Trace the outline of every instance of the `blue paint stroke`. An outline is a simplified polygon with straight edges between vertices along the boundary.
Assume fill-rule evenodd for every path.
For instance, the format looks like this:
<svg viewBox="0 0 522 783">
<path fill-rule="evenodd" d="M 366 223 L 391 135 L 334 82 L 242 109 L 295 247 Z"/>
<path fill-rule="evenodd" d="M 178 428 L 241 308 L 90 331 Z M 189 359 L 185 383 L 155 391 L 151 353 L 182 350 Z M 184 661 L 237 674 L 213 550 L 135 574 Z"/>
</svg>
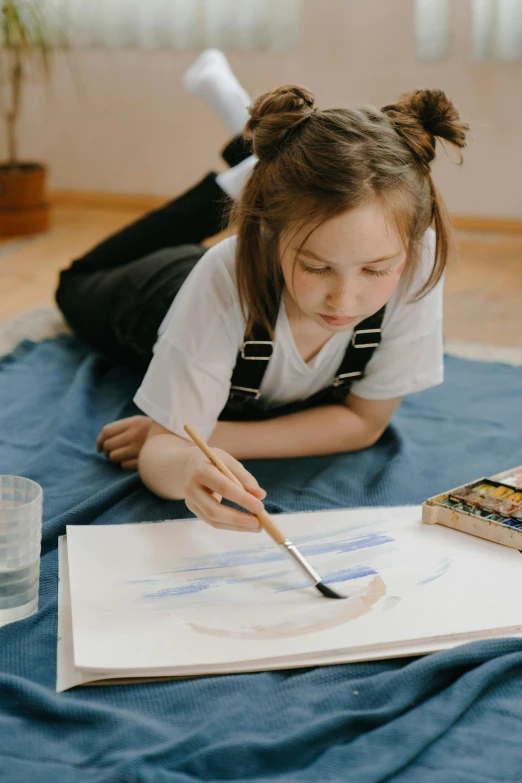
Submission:
<svg viewBox="0 0 522 783">
<path fill-rule="evenodd" d="M 377 571 L 368 566 L 355 566 L 355 567 L 333 572 L 328 572 L 322 579 L 323 583 L 330 584 L 340 582 L 345 582 L 350 580 L 357 579 L 367 576 L 373 576 L 377 574 Z"/>
<path fill-rule="evenodd" d="M 334 530 L 328 529 L 324 532 L 315 531 L 309 534 L 292 537 L 294 543 L 299 546 L 303 545 L 309 542 L 316 542 L 323 539 L 331 540 L 340 537 L 344 537 L 348 532 L 345 527 Z M 349 532 L 354 533 L 354 532 L 362 529 L 366 531 L 369 527 L 374 528 L 386 522 L 386 520 L 381 519 L 379 520 L 372 520 L 371 526 L 367 523 L 361 523 L 357 525 L 351 525 Z"/>
<path fill-rule="evenodd" d="M 171 597 L 173 596 L 198 593 L 208 589 L 213 585 L 213 579 L 200 579 L 192 582 L 188 582 L 162 589 L 152 593 L 147 593 L 143 595 L 143 599 L 149 600 L 153 600 Z"/>
<path fill-rule="evenodd" d="M 355 567 L 333 572 L 329 572 L 322 576 L 322 583 L 327 585 L 331 584 L 344 582 L 368 576 L 376 575 L 378 573 L 373 569 L 366 566 L 357 566 Z M 288 590 L 302 589 L 311 586 L 310 581 L 306 580 L 300 580 L 298 584 L 293 585 L 290 587 L 286 586 L 282 586 L 275 590 L 275 592 L 284 592 Z"/>
<path fill-rule="evenodd" d="M 303 555 L 315 555 L 331 553 L 340 554 L 364 548 L 379 546 L 393 541 L 394 539 L 388 537 L 380 534 L 365 535 L 357 539 L 350 539 L 342 541 L 326 541 L 321 543 L 306 545 L 298 548 Z"/>
<path fill-rule="evenodd" d="M 266 546 L 253 549 L 238 550 L 231 552 L 209 554 L 203 557 L 182 558 L 183 567 L 156 572 L 155 576 L 166 574 L 180 573 L 228 568 L 236 566 L 256 565 L 284 560 L 287 556 L 282 550 L 273 546 Z M 330 540 L 299 546 L 300 552 L 305 556 L 324 554 L 340 554 L 383 545 L 395 541 L 390 535 L 373 533 L 342 540 Z M 299 540 L 295 539 L 297 545 Z"/>
<path fill-rule="evenodd" d="M 185 582 L 142 595 L 142 600 L 153 600 L 167 598 L 175 596 L 198 593 L 213 587 L 219 587 L 225 585 L 238 586 L 247 582 L 264 582 L 268 584 L 269 581 L 292 575 L 296 576 L 296 570 L 293 569 L 255 576 L 245 577 L 237 575 L 231 575 L 225 578 L 221 575 L 203 577 L 190 582 Z M 352 568 L 326 573 L 322 579 L 324 584 L 338 583 L 373 575 L 378 572 L 367 566 L 357 566 Z M 273 591 L 277 593 L 306 588 L 310 586 L 310 581 L 301 579 L 294 581 L 291 585 L 287 584 L 279 586 Z"/>
<path fill-rule="evenodd" d="M 296 572 L 292 567 L 286 570 L 266 574 L 262 574 L 255 576 L 231 576 L 224 579 L 222 575 L 216 575 L 216 582 L 222 583 L 233 584 L 237 582 L 254 582 L 265 581 L 269 579 L 275 579 L 285 577 Z"/>
<path fill-rule="evenodd" d="M 451 557 L 446 557 L 437 564 L 437 571 L 433 574 L 421 581 L 416 584 L 424 585 L 441 577 L 449 568 L 453 561 Z"/>
<path fill-rule="evenodd" d="M 161 589 L 151 593 L 147 593 L 142 596 L 143 599 L 159 599 L 174 596 L 201 592 L 211 587 L 217 587 L 226 584 L 232 585 L 240 583 L 261 581 L 279 578 L 290 575 L 291 570 L 287 570 L 264 575 L 247 577 L 243 577 L 232 575 L 226 578 L 220 575 L 199 578 L 193 581 L 181 583 L 176 585 Z M 144 579 L 144 584 L 148 581 Z"/>
</svg>

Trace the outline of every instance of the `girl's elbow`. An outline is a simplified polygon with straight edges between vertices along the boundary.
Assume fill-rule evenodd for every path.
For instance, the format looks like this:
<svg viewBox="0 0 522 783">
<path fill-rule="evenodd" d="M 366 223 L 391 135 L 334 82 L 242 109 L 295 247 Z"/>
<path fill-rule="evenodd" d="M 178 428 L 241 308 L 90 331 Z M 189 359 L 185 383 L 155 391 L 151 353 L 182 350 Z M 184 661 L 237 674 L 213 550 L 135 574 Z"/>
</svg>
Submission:
<svg viewBox="0 0 522 783">
<path fill-rule="evenodd" d="M 384 433 L 388 425 L 386 424 L 385 426 L 375 427 L 368 427 L 363 439 L 365 444 L 361 448 L 369 448 L 376 444 Z"/>
</svg>

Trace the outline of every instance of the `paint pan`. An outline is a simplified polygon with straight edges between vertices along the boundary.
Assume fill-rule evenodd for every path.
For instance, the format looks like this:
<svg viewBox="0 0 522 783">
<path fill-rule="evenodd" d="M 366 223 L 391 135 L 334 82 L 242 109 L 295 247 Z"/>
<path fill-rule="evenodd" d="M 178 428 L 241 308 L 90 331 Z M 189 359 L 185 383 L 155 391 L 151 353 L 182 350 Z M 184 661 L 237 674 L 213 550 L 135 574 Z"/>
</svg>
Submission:
<svg viewBox="0 0 522 783">
<path fill-rule="evenodd" d="M 422 506 L 422 520 L 428 524 L 439 524 L 513 548 L 522 550 L 522 466 L 489 478 L 482 478 L 463 486 L 457 487 L 437 496 L 428 499 Z"/>
</svg>

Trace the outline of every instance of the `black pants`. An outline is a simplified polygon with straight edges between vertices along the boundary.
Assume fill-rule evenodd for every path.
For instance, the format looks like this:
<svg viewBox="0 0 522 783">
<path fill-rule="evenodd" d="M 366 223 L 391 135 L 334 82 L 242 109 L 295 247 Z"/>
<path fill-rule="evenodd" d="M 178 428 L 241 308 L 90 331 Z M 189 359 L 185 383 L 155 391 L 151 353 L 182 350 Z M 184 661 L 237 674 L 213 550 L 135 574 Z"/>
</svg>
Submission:
<svg viewBox="0 0 522 783">
<path fill-rule="evenodd" d="M 144 373 L 152 356 L 152 349 L 157 337 L 157 330 L 180 287 L 193 267 L 205 252 L 200 243 L 222 229 L 231 201 L 216 183 L 216 174 L 210 173 L 197 184 L 179 197 L 145 216 L 99 244 L 61 273 L 55 299 L 67 321 L 77 334 L 95 349 L 105 353 L 116 362 L 129 365 Z M 250 147 L 240 139 L 234 139 L 221 154 L 233 166 L 250 154 Z"/>
</svg>

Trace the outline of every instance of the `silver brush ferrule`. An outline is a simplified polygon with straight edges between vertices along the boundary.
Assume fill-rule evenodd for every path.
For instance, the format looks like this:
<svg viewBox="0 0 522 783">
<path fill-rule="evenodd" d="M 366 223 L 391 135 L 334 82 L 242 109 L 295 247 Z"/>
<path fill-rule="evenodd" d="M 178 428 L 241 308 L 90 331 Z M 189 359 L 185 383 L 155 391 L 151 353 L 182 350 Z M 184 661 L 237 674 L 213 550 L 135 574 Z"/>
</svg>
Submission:
<svg viewBox="0 0 522 783">
<path fill-rule="evenodd" d="M 294 560 L 310 579 L 315 586 L 322 581 L 319 576 L 309 564 L 289 539 L 286 539 L 281 546 L 293 560 Z"/>
</svg>

